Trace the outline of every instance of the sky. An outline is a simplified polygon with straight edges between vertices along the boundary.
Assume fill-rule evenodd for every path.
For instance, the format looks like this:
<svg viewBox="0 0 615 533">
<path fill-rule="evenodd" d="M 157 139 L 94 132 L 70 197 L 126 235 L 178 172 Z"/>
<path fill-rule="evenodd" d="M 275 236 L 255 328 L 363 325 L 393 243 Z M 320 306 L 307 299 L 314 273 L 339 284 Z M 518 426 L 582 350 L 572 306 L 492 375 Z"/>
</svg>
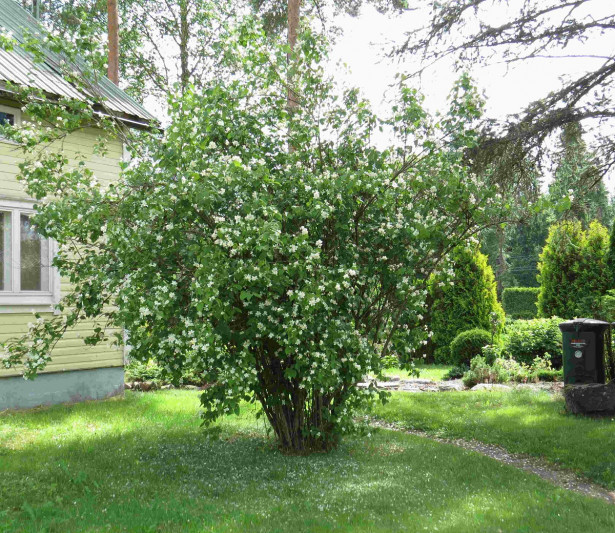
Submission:
<svg viewBox="0 0 615 533">
<path fill-rule="evenodd" d="M 419 62 L 410 57 L 404 61 L 394 60 L 384 57 L 384 52 L 391 50 L 393 43 L 403 41 L 404 33 L 426 22 L 425 16 L 414 11 L 392 17 L 380 14 L 372 6 L 365 6 L 359 17 L 343 17 L 337 21 L 343 32 L 337 39 L 331 54 L 331 72 L 343 72 L 335 66 L 337 62 L 345 62 L 350 72 L 342 75 L 346 83 L 359 87 L 375 108 L 386 112 L 385 96 L 393 83 L 396 72 L 409 72 L 417 70 Z M 486 115 L 491 118 L 502 119 L 523 109 L 527 104 L 544 96 L 561 85 L 561 76 L 574 76 L 582 73 L 598 64 L 602 64 L 603 59 L 537 59 L 517 63 L 512 67 L 503 63 L 474 67 L 469 69 L 479 88 L 486 96 Z M 433 113 L 446 111 L 447 97 L 458 74 L 454 71 L 452 61 L 442 61 L 426 71 L 417 83 L 425 98 L 425 106 Z M 590 45 L 575 44 L 568 47 L 568 53 L 603 53 L 605 46 L 612 54 L 615 44 L 605 39 L 593 39 Z M 613 11 L 612 4 L 615 0 L 593 0 L 592 9 Z M 506 9 L 493 8 L 492 13 L 494 23 L 507 17 Z M 605 183 L 611 193 L 615 192 L 615 176 L 606 176 Z"/>
</svg>

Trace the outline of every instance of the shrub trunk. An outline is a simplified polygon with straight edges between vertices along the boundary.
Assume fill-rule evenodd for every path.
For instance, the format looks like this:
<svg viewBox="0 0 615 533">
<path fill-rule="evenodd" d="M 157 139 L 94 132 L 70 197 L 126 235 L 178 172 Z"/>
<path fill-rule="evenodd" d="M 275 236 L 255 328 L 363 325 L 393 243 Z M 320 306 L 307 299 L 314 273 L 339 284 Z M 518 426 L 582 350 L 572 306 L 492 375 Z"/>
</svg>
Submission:
<svg viewBox="0 0 615 533">
<path fill-rule="evenodd" d="M 286 453 L 301 454 L 317 451 L 327 451 L 335 447 L 339 440 L 336 430 L 336 425 L 332 421 L 333 410 L 339 405 L 342 395 L 341 390 L 326 394 L 314 389 L 308 390 L 299 387 L 299 380 L 286 378 L 279 360 L 271 358 L 269 364 L 260 366 L 258 373 L 260 388 L 257 397 L 270 424 L 275 433 L 280 449 Z"/>
</svg>

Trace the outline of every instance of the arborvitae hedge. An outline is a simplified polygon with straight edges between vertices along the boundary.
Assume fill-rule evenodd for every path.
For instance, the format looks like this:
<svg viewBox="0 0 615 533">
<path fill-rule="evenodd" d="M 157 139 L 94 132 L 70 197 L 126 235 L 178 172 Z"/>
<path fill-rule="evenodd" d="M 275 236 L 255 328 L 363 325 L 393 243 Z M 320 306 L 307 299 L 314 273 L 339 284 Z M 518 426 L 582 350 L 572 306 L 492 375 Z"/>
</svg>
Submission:
<svg viewBox="0 0 615 533">
<path fill-rule="evenodd" d="M 496 337 L 502 332 L 504 321 L 504 311 L 497 300 L 496 285 L 493 272 L 487 261 L 487 256 L 480 252 L 477 245 L 466 247 L 457 247 L 450 253 L 450 264 L 454 273 L 452 277 L 445 273 L 432 276 L 429 284 L 430 296 L 432 301 L 430 326 L 433 333 L 432 341 L 436 361 L 446 363 L 450 361 L 450 344 L 460 332 L 475 328 L 492 331 L 493 312 L 497 320 Z"/>
<path fill-rule="evenodd" d="M 515 319 L 531 319 L 536 318 L 538 313 L 537 302 L 540 288 L 536 287 L 511 287 L 504 289 L 502 296 L 502 305 L 507 317 Z"/>
<path fill-rule="evenodd" d="M 601 298 L 612 285 L 607 265 L 607 254 L 609 247 L 609 237 L 607 229 L 598 222 L 592 222 L 587 230 L 583 230 L 580 221 L 564 221 L 551 227 L 544 249 L 540 256 L 538 279 L 541 285 L 538 300 L 539 316 L 546 317 L 557 316 L 567 319 L 583 316 L 590 317 L 595 314 Z"/>
</svg>

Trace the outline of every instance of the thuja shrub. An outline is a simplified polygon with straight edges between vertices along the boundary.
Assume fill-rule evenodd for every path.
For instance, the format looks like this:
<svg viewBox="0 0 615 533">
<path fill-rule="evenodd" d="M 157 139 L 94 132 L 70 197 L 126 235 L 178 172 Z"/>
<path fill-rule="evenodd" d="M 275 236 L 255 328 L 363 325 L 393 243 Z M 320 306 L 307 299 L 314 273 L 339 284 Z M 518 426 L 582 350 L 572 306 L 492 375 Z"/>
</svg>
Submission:
<svg viewBox="0 0 615 533">
<path fill-rule="evenodd" d="M 538 296 L 540 292 L 540 288 L 536 287 L 510 287 L 504 289 L 502 293 L 502 305 L 507 317 L 513 319 L 531 319 L 536 318 L 538 313 L 537 304 Z"/>
<path fill-rule="evenodd" d="M 241 74 L 170 100 L 170 125 L 163 136 L 146 135 L 117 183 L 105 187 L 95 181 L 85 165 L 70 169 L 60 159 L 45 157 L 22 169 L 28 193 L 42 202 L 35 221 L 43 234 L 57 240 L 61 250 L 54 264 L 76 287 L 59 306 L 64 315 L 34 322 L 28 337 L 6 344 L 5 366 L 23 364 L 28 377 L 45 366 L 51 345 L 71 326 L 84 319 L 103 316 L 110 327 L 125 327 L 133 361 L 155 359 L 168 375 L 179 380 L 185 367 L 198 366 L 209 386 L 200 397 L 206 424 L 238 411 L 243 401 L 258 403 L 283 450 L 295 453 L 329 449 L 353 428 L 353 412 L 380 393 L 355 387 L 367 373 L 378 374 L 394 342 L 411 350 L 427 339 L 428 332 L 420 323 L 429 278 L 449 249 L 501 213 L 497 196 L 466 168 L 464 154 L 478 139 L 471 126 L 482 104 L 465 76 L 454 88 L 449 115 L 434 124 L 425 113 L 415 92 L 402 86 L 391 118 L 377 118 L 355 90 L 339 90 L 322 75 L 325 47 L 308 33 L 301 38 L 289 64 L 286 47 L 273 47 L 257 26 L 245 26 L 227 39 L 221 52 Z M 395 144 L 383 149 L 372 143 L 378 129 L 387 127 L 395 134 Z M 289 79 L 301 105 L 289 110 L 286 99 Z M 109 340 L 103 327 L 86 340 L 92 344 Z M 451 145 L 442 145 L 440 138 L 449 137 Z"/>
<path fill-rule="evenodd" d="M 586 231 L 578 221 L 565 221 L 551 226 L 545 246 L 540 256 L 539 271 L 540 292 L 538 298 L 538 306 L 539 316 L 544 317 L 558 316 L 570 319 L 581 316 L 592 317 L 596 312 L 601 298 L 612 285 L 609 268 L 607 266 L 609 239 L 608 231 L 599 222 L 592 222 Z"/>
<path fill-rule="evenodd" d="M 432 342 L 435 348 L 436 362 L 458 364 L 457 360 L 452 360 L 450 348 L 452 342 L 459 333 L 471 329 L 478 328 L 491 332 L 496 340 L 503 330 L 504 320 L 504 312 L 497 298 L 495 278 L 486 256 L 481 253 L 476 242 L 465 246 L 457 246 L 448 257 L 445 268 L 433 275 L 429 282 L 429 287 L 432 304 L 430 311 L 430 325 L 433 332 Z"/>
</svg>

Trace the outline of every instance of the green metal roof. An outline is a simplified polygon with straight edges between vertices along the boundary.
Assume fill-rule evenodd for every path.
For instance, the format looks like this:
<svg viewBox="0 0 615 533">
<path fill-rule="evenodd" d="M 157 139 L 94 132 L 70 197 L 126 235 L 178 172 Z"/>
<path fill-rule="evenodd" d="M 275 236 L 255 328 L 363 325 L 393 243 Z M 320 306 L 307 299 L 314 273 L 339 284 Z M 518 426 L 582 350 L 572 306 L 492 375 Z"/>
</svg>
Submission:
<svg viewBox="0 0 615 533">
<path fill-rule="evenodd" d="M 89 80 L 90 84 L 86 91 L 77 89 L 62 76 L 61 57 L 53 52 L 48 51 L 43 62 L 35 62 L 33 56 L 18 46 L 12 51 L 0 50 L 0 88 L 6 89 L 7 81 L 23 87 L 37 88 L 52 96 L 73 98 L 83 100 L 88 99 L 100 105 L 113 115 L 126 121 L 128 125 L 147 125 L 153 121 L 158 122 L 156 118 L 107 78 L 102 76 L 95 80 Z M 41 35 L 43 30 L 38 21 L 13 0 L 0 0 L 0 28 L 11 33 L 14 39 L 20 44 L 24 42 L 24 30 L 31 35 Z"/>
</svg>

